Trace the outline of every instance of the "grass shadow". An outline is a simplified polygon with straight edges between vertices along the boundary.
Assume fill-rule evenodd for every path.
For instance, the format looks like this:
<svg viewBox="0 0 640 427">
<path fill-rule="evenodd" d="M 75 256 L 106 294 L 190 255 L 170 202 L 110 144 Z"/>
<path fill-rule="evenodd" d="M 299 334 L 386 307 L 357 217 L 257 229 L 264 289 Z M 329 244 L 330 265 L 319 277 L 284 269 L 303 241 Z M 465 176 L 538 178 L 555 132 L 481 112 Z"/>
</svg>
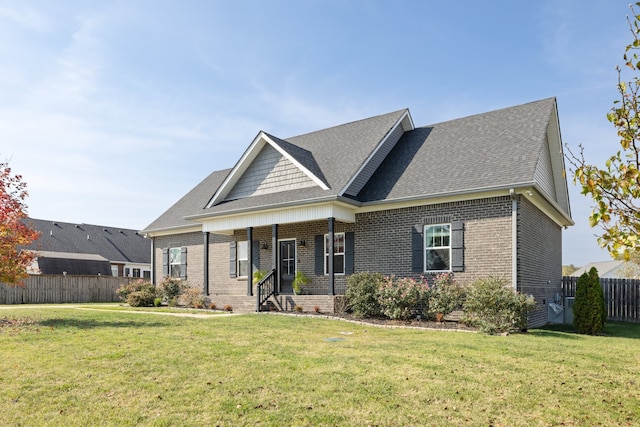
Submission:
<svg viewBox="0 0 640 427">
<path fill-rule="evenodd" d="M 634 323 L 614 321 L 610 321 L 605 324 L 604 331 L 597 335 L 604 337 L 640 339 L 640 324 Z M 575 338 L 588 335 L 582 335 L 577 333 L 575 327 L 571 324 L 550 324 L 536 330 L 538 336 L 544 337 L 571 338 Z"/>
<path fill-rule="evenodd" d="M 80 319 L 79 319 L 67 318 L 52 318 L 35 322 L 43 327 L 60 328 L 91 329 L 98 328 L 148 328 L 163 327 L 167 325 L 164 323 L 153 321 L 135 321 L 113 320 Z"/>
</svg>

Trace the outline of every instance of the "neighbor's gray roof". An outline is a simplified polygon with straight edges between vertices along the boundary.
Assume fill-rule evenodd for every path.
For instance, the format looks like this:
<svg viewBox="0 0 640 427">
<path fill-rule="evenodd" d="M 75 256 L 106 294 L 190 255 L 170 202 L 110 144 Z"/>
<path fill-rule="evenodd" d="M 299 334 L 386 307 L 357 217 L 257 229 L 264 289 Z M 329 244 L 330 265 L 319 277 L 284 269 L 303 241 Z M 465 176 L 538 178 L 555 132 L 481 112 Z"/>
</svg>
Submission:
<svg viewBox="0 0 640 427">
<path fill-rule="evenodd" d="M 353 202 L 371 202 L 468 192 L 533 182 L 536 165 L 546 139 L 546 132 L 555 107 L 555 98 L 538 101 L 423 127 L 405 133 Z M 267 134 L 290 155 L 327 183 L 330 188 L 324 191 L 318 186 L 226 201 L 209 208 L 204 208 L 231 170 L 226 170 L 213 173 L 144 230 L 151 231 L 194 225 L 184 217 L 203 215 L 213 215 L 299 203 L 322 199 L 335 199 L 391 129 L 407 113 L 406 109 L 282 140 Z"/>
<path fill-rule="evenodd" d="M 33 224 L 34 228 L 41 233 L 40 237 L 25 249 L 49 252 L 61 252 L 81 254 L 92 254 L 99 255 L 112 262 L 135 263 L 149 264 L 151 256 L 151 242 L 135 230 L 116 227 L 86 224 L 78 224 L 47 220 L 29 218 L 24 221 Z"/>
</svg>

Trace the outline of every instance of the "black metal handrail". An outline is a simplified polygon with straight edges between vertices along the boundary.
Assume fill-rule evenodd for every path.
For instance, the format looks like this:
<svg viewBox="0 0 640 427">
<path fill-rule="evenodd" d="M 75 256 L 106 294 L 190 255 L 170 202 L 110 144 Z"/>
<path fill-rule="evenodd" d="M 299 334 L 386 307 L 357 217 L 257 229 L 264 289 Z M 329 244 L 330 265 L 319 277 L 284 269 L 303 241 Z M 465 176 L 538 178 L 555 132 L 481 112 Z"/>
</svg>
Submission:
<svg viewBox="0 0 640 427">
<path fill-rule="evenodd" d="M 261 306 L 273 295 L 275 295 L 276 291 L 275 287 L 276 283 L 276 269 L 272 269 L 267 275 L 258 282 L 256 296 L 257 294 L 257 306 L 256 311 L 259 312 L 261 311 Z"/>
</svg>

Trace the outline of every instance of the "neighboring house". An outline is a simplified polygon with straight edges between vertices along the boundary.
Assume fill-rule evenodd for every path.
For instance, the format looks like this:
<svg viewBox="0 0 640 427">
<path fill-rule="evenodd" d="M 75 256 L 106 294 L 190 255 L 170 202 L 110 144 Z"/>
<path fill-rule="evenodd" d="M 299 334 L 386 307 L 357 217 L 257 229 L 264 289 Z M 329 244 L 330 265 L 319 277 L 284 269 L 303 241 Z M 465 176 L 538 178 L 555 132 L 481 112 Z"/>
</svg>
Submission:
<svg viewBox="0 0 640 427">
<path fill-rule="evenodd" d="M 313 280 L 304 290 L 314 296 L 326 295 L 329 299 L 346 291 L 346 277 L 353 272 L 374 271 L 396 276 L 431 277 L 443 272 L 452 272 L 463 285 L 491 275 L 506 278 L 514 289 L 534 296 L 540 308 L 529 318 L 532 326 L 547 323 L 547 306 L 561 290 L 562 262 L 562 228 L 572 225 L 556 101 L 552 98 L 419 128 L 406 109 L 286 139 L 260 131 L 233 168 L 213 172 L 141 232 L 152 240 L 154 283 L 169 275 L 185 279 L 219 305 L 235 296 L 252 294 L 251 278 L 253 270 L 274 271 L 276 291 L 292 302 L 291 281 L 296 271 L 302 271 Z"/>
<path fill-rule="evenodd" d="M 30 269 L 31 273 L 50 274 L 91 275 L 106 275 L 147 278 L 151 278 L 151 242 L 135 230 L 105 226 L 85 224 L 77 224 L 46 220 L 28 218 L 25 222 L 33 224 L 34 228 L 40 232 L 40 238 L 24 249 L 37 251 L 39 256 Z"/>
<path fill-rule="evenodd" d="M 579 277 L 586 272 L 589 272 L 591 268 L 595 267 L 597 269 L 599 278 L 626 278 L 633 279 L 640 278 L 640 266 L 634 262 L 619 260 L 611 260 L 609 261 L 595 262 L 585 265 L 574 272 L 569 276 Z"/>
</svg>

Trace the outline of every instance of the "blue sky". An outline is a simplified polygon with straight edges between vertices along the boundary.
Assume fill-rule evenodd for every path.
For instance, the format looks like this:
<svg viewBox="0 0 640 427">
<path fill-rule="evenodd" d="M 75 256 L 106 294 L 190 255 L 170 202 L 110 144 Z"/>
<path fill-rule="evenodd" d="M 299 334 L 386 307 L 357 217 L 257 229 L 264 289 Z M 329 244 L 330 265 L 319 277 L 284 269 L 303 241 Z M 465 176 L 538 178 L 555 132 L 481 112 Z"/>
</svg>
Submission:
<svg viewBox="0 0 640 427">
<path fill-rule="evenodd" d="M 34 218 L 142 229 L 212 171 L 232 166 L 261 129 L 283 138 L 408 107 L 418 126 L 556 96 L 563 141 L 574 149 L 582 142 L 590 161 L 601 164 L 618 148 L 618 140 L 605 115 L 617 97 L 615 69 L 631 36 L 626 23 L 629 0 L 445 1 L 322 0 L 266 1 L 12 1 L 0 0 L 0 157 L 27 181 L 29 213 Z M 576 225 L 563 233 L 563 263 L 580 265 L 609 258 L 598 246 L 587 220 L 591 204 L 570 182 L 572 212 Z"/>
</svg>

